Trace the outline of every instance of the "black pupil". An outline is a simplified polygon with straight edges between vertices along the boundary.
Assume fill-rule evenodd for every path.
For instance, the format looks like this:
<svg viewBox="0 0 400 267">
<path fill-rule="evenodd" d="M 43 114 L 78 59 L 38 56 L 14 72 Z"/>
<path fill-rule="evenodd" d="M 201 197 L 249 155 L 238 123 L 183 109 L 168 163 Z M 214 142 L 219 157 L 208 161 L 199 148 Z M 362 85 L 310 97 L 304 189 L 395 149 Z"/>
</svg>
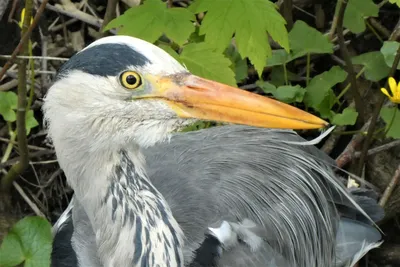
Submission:
<svg viewBox="0 0 400 267">
<path fill-rule="evenodd" d="M 126 78 L 126 82 L 131 85 L 135 85 L 137 81 L 137 78 L 133 75 L 128 75 Z"/>
</svg>

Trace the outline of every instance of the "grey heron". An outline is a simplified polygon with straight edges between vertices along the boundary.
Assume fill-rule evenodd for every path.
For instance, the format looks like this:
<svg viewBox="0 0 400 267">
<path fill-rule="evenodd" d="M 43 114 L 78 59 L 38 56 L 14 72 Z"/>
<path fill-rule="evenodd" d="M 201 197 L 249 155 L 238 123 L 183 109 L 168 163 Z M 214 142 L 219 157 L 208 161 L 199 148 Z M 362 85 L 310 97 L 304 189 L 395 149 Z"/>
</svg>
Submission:
<svg viewBox="0 0 400 267">
<path fill-rule="evenodd" d="M 204 230 L 223 221 L 238 225 L 245 220 L 250 220 L 254 225 L 243 230 L 237 229 L 239 242 L 221 255 L 217 262 L 217 266 L 250 266 L 317 267 L 350 266 L 371 249 L 380 245 L 381 235 L 372 223 L 381 218 L 382 213 L 372 193 L 365 189 L 347 190 L 334 172 L 334 161 L 289 129 L 311 129 L 324 127 L 326 123 L 313 115 L 277 101 L 195 76 L 163 50 L 142 40 L 125 36 L 113 36 L 97 40 L 73 57 L 61 67 L 54 83 L 46 95 L 43 108 L 49 136 L 54 144 L 58 160 L 74 193 L 74 199 L 54 227 L 54 238 L 53 266 L 183 266 L 191 263 L 194 253 L 204 240 Z M 229 125 L 188 133 L 173 133 L 198 119 L 244 124 L 249 126 Z M 256 246 L 255 240 L 263 241 Z"/>
</svg>

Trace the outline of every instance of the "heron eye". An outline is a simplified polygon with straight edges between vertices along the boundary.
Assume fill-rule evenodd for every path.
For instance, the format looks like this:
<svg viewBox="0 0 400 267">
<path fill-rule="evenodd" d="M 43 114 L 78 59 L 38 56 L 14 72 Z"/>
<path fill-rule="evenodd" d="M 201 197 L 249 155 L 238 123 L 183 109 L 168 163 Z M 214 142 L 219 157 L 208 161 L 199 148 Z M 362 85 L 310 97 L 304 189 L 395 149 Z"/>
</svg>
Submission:
<svg viewBox="0 0 400 267">
<path fill-rule="evenodd" d="M 142 83 L 142 81 L 140 76 L 138 73 L 131 71 L 126 71 L 120 75 L 120 79 L 121 83 L 125 88 L 130 89 L 135 89 L 141 85 Z"/>
</svg>

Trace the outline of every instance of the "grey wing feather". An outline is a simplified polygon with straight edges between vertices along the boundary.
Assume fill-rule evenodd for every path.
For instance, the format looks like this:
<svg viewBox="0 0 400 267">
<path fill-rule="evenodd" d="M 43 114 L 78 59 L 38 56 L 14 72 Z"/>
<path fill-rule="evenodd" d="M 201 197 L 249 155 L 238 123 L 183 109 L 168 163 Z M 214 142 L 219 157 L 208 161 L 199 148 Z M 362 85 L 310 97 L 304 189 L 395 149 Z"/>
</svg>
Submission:
<svg viewBox="0 0 400 267">
<path fill-rule="evenodd" d="M 304 140 L 292 131 L 272 130 L 240 126 L 222 126 L 200 131 L 173 135 L 170 141 L 150 148 L 143 151 L 147 162 L 147 172 L 156 188 L 161 192 L 169 204 L 174 215 L 186 234 L 185 249 L 184 253 L 186 262 L 190 262 L 194 251 L 198 248 L 204 237 L 205 229 L 221 220 L 233 222 L 249 219 L 259 226 L 257 234 L 265 241 L 256 252 L 249 245 L 242 244 L 224 252 L 219 262 L 220 266 L 331 267 L 348 266 L 350 261 L 367 251 L 381 239 L 379 234 L 368 239 L 361 234 L 354 237 L 348 236 L 348 240 L 353 240 L 360 250 L 347 253 L 338 253 L 336 245 L 347 244 L 336 236 L 339 229 L 351 229 L 351 223 L 355 225 L 364 223 L 358 218 L 365 218 L 365 214 L 356 203 L 360 199 L 352 198 L 332 171 L 333 160 L 313 146 L 306 146 L 287 144 L 285 140 L 300 142 Z M 373 206 L 365 211 L 377 211 L 380 207 L 373 201 L 361 203 Z M 363 234 L 375 233 L 376 229 L 371 226 Z M 352 222 L 348 225 L 342 223 L 345 216 Z M 86 225 L 80 226 L 74 222 L 74 226 L 85 229 Z"/>
<path fill-rule="evenodd" d="M 72 216 L 73 202 L 72 200 L 67 208 L 60 217 L 52 229 L 53 235 L 53 246 L 51 258 L 51 267 L 77 267 L 78 265 L 76 254 L 72 246 L 71 240 L 74 232 L 74 226 Z"/>
<path fill-rule="evenodd" d="M 340 266 L 352 266 L 369 250 L 380 245 L 381 234 L 378 230 L 370 225 L 366 224 L 346 218 L 342 218 L 340 221 L 338 231 L 336 238 L 336 252 L 337 264 Z"/>
<path fill-rule="evenodd" d="M 223 126 L 195 132 L 174 135 L 170 142 L 158 145 L 144 151 L 148 167 L 148 173 L 154 184 L 167 200 L 176 218 L 189 238 L 187 254 L 190 254 L 200 241 L 205 228 L 216 220 L 221 219 L 229 221 L 247 218 L 263 226 L 266 230 L 267 235 L 265 239 L 275 254 L 282 256 L 288 264 L 284 266 L 335 266 L 334 259 L 336 233 L 340 218 L 348 213 L 362 214 L 354 199 L 349 199 L 349 194 L 342 193 L 346 190 L 337 180 L 330 165 L 334 164 L 331 159 L 313 146 L 299 146 L 286 144 L 283 140 L 300 141 L 304 140 L 292 131 L 271 130 L 242 126 Z M 267 253 L 260 252 L 238 257 L 239 253 L 231 254 L 235 261 L 243 260 L 249 266 L 264 266 Z"/>
</svg>

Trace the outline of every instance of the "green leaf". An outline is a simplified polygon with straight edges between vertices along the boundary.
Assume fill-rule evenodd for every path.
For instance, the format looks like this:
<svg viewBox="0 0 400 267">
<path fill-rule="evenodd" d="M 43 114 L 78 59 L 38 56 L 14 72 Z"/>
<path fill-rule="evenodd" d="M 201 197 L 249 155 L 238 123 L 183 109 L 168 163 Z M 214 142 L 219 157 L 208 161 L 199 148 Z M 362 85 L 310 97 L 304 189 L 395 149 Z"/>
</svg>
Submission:
<svg viewBox="0 0 400 267">
<path fill-rule="evenodd" d="M 222 52 L 230 43 L 233 35 L 235 38 L 240 55 L 244 58 L 249 58 L 257 71 L 261 76 L 267 57 L 271 56 L 271 48 L 268 41 L 268 37 L 267 33 L 285 49 L 289 51 L 288 35 L 285 26 L 286 23 L 283 17 L 279 13 L 275 4 L 267 0 L 237 0 L 233 1 L 219 0 L 195 0 L 191 10 L 196 13 L 207 11 L 200 27 L 200 34 L 205 34 L 205 41 Z"/>
<path fill-rule="evenodd" d="M 199 29 L 201 28 L 197 27 L 196 27 L 194 32 L 189 36 L 189 42 L 192 43 L 200 43 L 205 41 L 205 37 L 204 35 L 200 35 L 199 33 Z"/>
<path fill-rule="evenodd" d="M 4 119 L 5 120 L 10 122 L 14 122 L 16 119 L 16 114 L 14 110 L 15 109 L 17 108 L 17 103 L 18 99 L 17 95 L 13 92 L 0 92 L 0 113 Z"/>
<path fill-rule="evenodd" d="M 276 97 L 275 98 L 283 102 L 287 103 L 302 102 L 305 94 L 306 90 L 298 85 L 294 86 L 289 85 L 287 86 L 282 86 L 278 87 L 276 91 L 272 94 Z"/>
<path fill-rule="evenodd" d="M 248 67 L 246 59 L 242 59 L 240 55 L 233 45 L 230 45 L 226 50 L 224 54 L 232 61 L 231 69 L 234 71 L 235 75 L 236 83 L 240 83 L 248 77 Z"/>
<path fill-rule="evenodd" d="M 358 116 L 358 112 L 353 108 L 345 108 L 342 113 L 338 114 L 335 114 L 332 119 L 332 124 L 340 126 L 347 125 L 354 125 L 356 121 Z"/>
<path fill-rule="evenodd" d="M 381 52 L 377 51 L 366 53 L 353 57 L 352 59 L 352 63 L 355 64 L 363 65 L 365 68 L 365 77 L 369 80 L 374 81 L 378 81 L 388 76 L 388 75 L 390 71 L 390 67 L 387 66 L 385 62 L 384 57 Z"/>
<path fill-rule="evenodd" d="M 397 4 L 398 7 L 400 7 L 400 0 L 389 0 L 389 2 L 393 4 Z"/>
<path fill-rule="evenodd" d="M 285 85 L 285 75 L 284 68 L 281 66 L 277 67 L 273 67 L 271 72 L 270 75 L 270 83 L 275 84 L 273 85 L 277 86 Z M 286 72 L 288 81 L 301 81 L 301 77 L 298 75 L 287 70 Z"/>
<path fill-rule="evenodd" d="M 329 41 L 328 37 L 323 35 L 322 33 L 315 29 L 309 26 L 304 22 L 300 20 L 297 20 L 289 34 L 290 45 L 292 52 L 296 57 L 303 56 L 309 53 L 326 53 L 333 54 L 333 44 Z"/>
<path fill-rule="evenodd" d="M 397 106 L 395 107 L 382 107 L 380 114 L 381 118 L 385 121 L 386 125 L 386 131 L 389 126 L 390 128 L 387 133 L 387 137 L 391 137 L 396 139 L 400 139 L 400 111 L 399 111 Z"/>
<path fill-rule="evenodd" d="M 386 64 L 391 68 L 394 63 L 394 60 L 400 45 L 400 43 L 395 41 L 385 41 L 380 51 L 383 54 Z M 400 62 L 399 64 L 396 68 L 400 70 Z"/>
<path fill-rule="evenodd" d="M 267 60 L 267 67 L 282 65 L 292 60 L 290 54 L 286 51 L 283 49 L 276 49 L 278 50 L 273 50 L 271 55 Z"/>
<path fill-rule="evenodd" d="M 0 248 L 0 266 L 5 267 L 12 266 L 16 266 L 23 262 L 25 258 L 22 249 L 18 236 L 14 233 L 10 231 L 4 239 L 2 244 Z"/>
<path fill-rule="evenodd" d="M 18 265 L 24 261 L 24 267 L 33 267 L 50 266 L 50 256 L 52 248 L 52 242 L 51 225 L 46 219 L 39 217 L 25 217 L 25 218 L 16 223 L 4 239 L 0 249 L 0 266 L 5 267 Z"/>
<path fill-rule="evenodd" d="M 374 4 L 373 0 L 349 0 L 348 4 L 346 8 L 343 22 L 345 27 L 354 33 L 359 33 L 363 32 L 366 28 L 364 20 L 365 17 L 378 17 L 379 7 L 375 4 Z"/>
<path fill-rule="evenodd" d="M 266 66 L 268 67 L 282 65 L 294 60 L 298 58 L 303 56 L 304 55 L 300 53 L 298 54 L 289 53 L 283 49 L 272 50 L 272 56 L 267 59 L 267 63 Z"/>
<path fill-rule="evenodd" d="M 39 125 L 37 121 L 34 116 L 33 110 L 29 110 L 26 114 L 26 128 L 27 136 L 30 133 L 31 129 Z"/>
<path fill-rule="evenodd" d="M 202 77 L 218 81 L 227 84 L 232 85 L 236 85 L 235 75 L 230 66 L 233 63 L 221 53 L 217 52 L 206 43 L 195 43 L 184 46 L 183 50 L 180 56 L 180 61 L 186 65 L 186 66 L 192 73 Z"/>
<path fill-rule="evenodd" d="M 333 66 L 330 70 L 316 76 L 311 80 L 309 84 L 306 88 L 306 94 L 304 98 L 304 102 L 309 106 L 319 111 L 323 108 L 323 105 L 321 106 L 324 100 L 328 98 L 331 99 L 331 88 L 338 83 L 342 82 L 347 78 L 347 74 L 344 70 L 337 66 Z M 329 100 L 328 103 L 332 103 Z M 325 107 L 327 104 L 325 102 Z"/>
<path fill-rule="evenodd" d="M 275 85 L 274 85 L 269 82 L 259 80 L 259 81 L 256 82 L 256 85 L 260 87 L 263 91 L 264 93 L 269 94 L 273 94 L 275 93 L 277 89 Z"/>
<path fill-rule="evenodd" d="M 336 100 L 336 96 L 333 91 L 332 89 L 329 89 L 323 101 L 316 107 L 314 107 L 319 113 L 322 118 L 331 120 L 335 113 L 331 110 Z"/>
<path fill-rule="evenodd" d="M 262 89 L 264 93 L 271 94 L 277 99 L 283 102 L 289 103 L 298 102 L 302 102 L 305 94 L 306 90 L 298 85 L 294 86 L 289 85 L 279 86 L 278 88 L 274 85 L 268 82 L 264 81 L 257 81 L 256 84 Z"/>
<path fill-rule="evenodd" d="M 195 18 L 194 14 L 185 8 L 167 8 L 166 4 L 160 0 L 146 0 L 142 5 L 130 8 L 122 15 L 114 19 L 106 26 L 104 30 L 108 30 L 112 28 L 118 28 L 118 34 L 128 35 L 140 38 L 153 43 L 161 36 L 164 34 L 179 45 L 183 45 L 194 31 L 195 29 L 193 22 Z"/>
<path fill-rule="evenodd" d="M 243 82 L 248 76 L 248 67 L 246 59 L 241 59 L 237 61 L 236 61 L 234 65 L 233 71 L 235 72 L 235 76 L 236 82 L 237 83 Z"/>
<path fill-rule="evenodd" d="M 181 59 L 179 59 L 179 55 L 171 46 L 164 44 L 158 44 L 158 47 L 162 48 L 165 51 L 175 59 L 178 61 Z"/>
</svg>

